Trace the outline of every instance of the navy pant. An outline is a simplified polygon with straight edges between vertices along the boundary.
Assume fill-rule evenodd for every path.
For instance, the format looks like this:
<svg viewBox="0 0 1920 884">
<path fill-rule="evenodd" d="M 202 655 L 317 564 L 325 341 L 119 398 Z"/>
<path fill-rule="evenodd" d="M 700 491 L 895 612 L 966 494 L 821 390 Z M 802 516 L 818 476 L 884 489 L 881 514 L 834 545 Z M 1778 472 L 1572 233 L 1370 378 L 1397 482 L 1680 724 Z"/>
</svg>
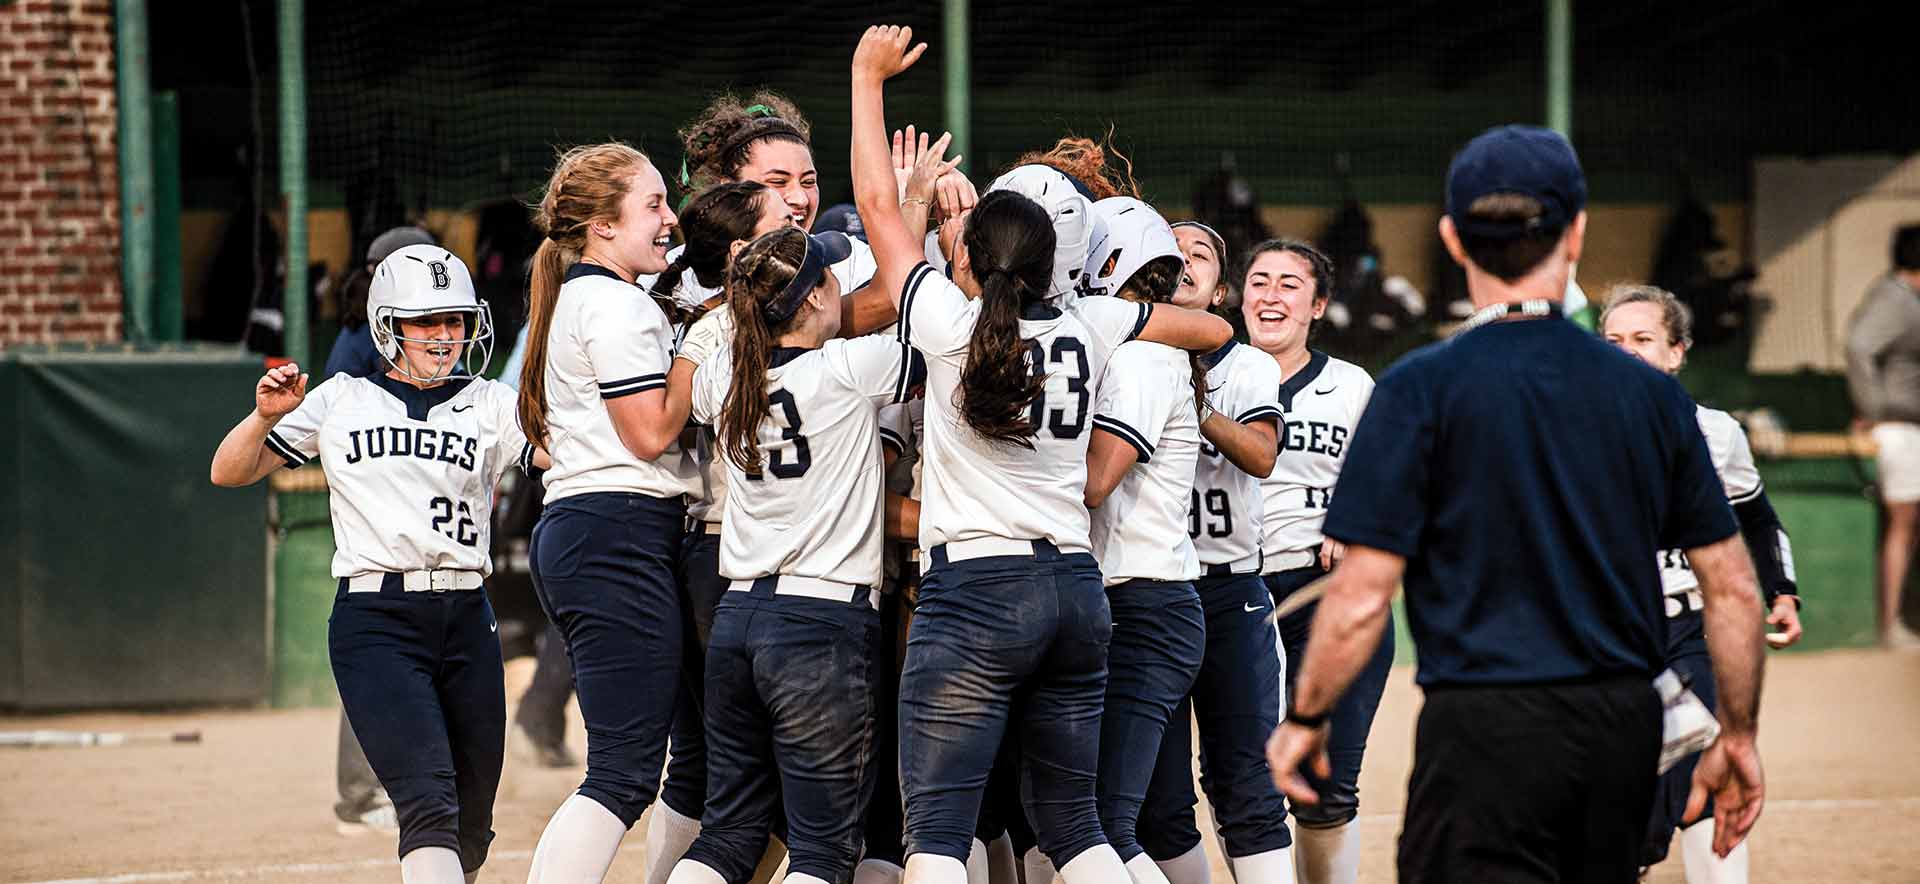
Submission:
<svg viewBox="0 0 1920 884">
<path fill-rule="evenodd" d="M 1160 751 L 1162 739 L 1175 710 L 1193 689 L 1206 648 L 1206 625 L 1199 597 L 1191 583 L 1136 579 L 1107 588 L 1113 621 L 1104 711 L 1101 721 L 1097 798 L 1101 823 L 1109 841 L 1124 863 L 1144 851 L 1136 837 L 1136 827 Z"/>
<path fill-rule="evenodd" d="M 464 871 L 478 870 L 488 855 L 495 796 L 501 774 L 505 732 L 503 662 L 493 612 L 484 591 L 406 592 L 394 574 L 380 591 L 350 593 L 342 579 L 329 623 L 329 657 L 346 714 L 373 770 L 393 802 L 400 830 L 398 856 L 422 847 L 443 847 L 457 852 Z"/>
<path fill-rule="evenodd" d="M 900 691 L 900 749 L 909 856 L 923 851 L 964 861 L 969 854 L 984 790 L 1004 733 L 1011 725 L 1020 739 L 1022 796 L 1043 850 L 1056 865 L 1064 865 L 1086 849 L 1105 842 L 1095 804 L 1095 781 L 1112 619 L 1096 562 L 1086 553 L 1062 554 L 1046 541 L 1035 541 L 1033 556 L 1003 556 L 948 562 L 943 548 L 934 548 L 932 568 L 922 578 Z"/>
<path fill-rule="evenodd" d="M 682 615 L 675 571 L 685 512 L 682 503 L 634 493 L 592 493 L 563 498 L 548 504 L 532 534 L 529 555 L 534 588 L 547 615 L 564 635 L 588 742 L 587 773 L 578 793 L 599 802 L 630 828 L 657 793 L 682 662 Z"/>
<path fill-rule="evenodd" d="M 865 859 L 881 860 L 905 867 L 904 810 L 901 797 L 898 756 L 898 712 L 901 636 L 906 614 L 900 589 L 880 596 L 880 640 L 876 652 L 875 677 L 873 681 L 875 754 L 877 759 L 873 792 L 865 819 Z"/>
<path fill-rule="evenodd" d="M 809 874 L 827 881 L 847 881 L 862 851 L 866 808 L 875 783 L 874 690 L 880 629 L 879 616 L 860 589 L 855 600 L 841 601 L 776 595 L 773 578 L 762 578 L 751 592 L 729 592 L 718 604 L 707 659 L 706 699 L 709 787 L 701 831 L 685 857 L 711 867 L 730 882 L 747 882 L 764 852 L 776 819 L 785 816 L 790 872 Z"/>
<path fill-rule="evenodd" d="M 698 820 L 702 815 L 707 792 L 707 743 L 704 723 L 705 657 L 715 621 L 716 607 L 732 582 L 718 574 L 719 535 L 704 533 L 697 522 L 694 531 L 687 534 L 682 543 L 678 564 L 683 621 L 683 668 L 675 704 L 669 756 L 660 800 L 683 816 Z"/>
<path fill-rule="evenodd" d="M 1311 828 L 1333 828 L 1352 820 L 1358 814 L 1358 784 L 1367 738 L 1391 668 L 1394 651 L 1393 627 L 1390 618 L 1374 654 L 1330 712 L 1330 728 L 1327 746 L 1332 776 L 1324 781 L 1303 764 L 1301 771 L 1320 797 L 1318 805 L 1293 806 L 1293 813 L 1302 825 Z M 1290 692 L 1304 659 L 1316 601 L 1278 621 L 1280 637 L 1289 661 L 1288 688 Z M 1327 573 L 1316 565 L 1267 575 L 1264 579 L 1276 606 L 1294 592 Z"/>
<path fill-rule="evenodd" d="M 1667 620 L 1667 649 L 1665 665 L 1675 671 L 1710 711 L 1717 711 L 1717 689 L 1704 634 L 1704 620 L 1702 612 L 1689 610 Z M 1691 787 L 1691 778 L 1699 758 L 1697 752 L 1678 762 L 1658 779 L 1641 866 L 1653 866 L 1667 857 L 1674 830 L 1679 827 Z M 1701 819 L 1711 822 L 1713 806 L 1709 799 Z"/>
<path fill-rule="evenodd" d="M 1195 585 L 1205 614 L 1206 642 L 1204 659 L 1191 694 L 1175 711 L 1165 734 L 1138 827 L 1140 843 L 1155 860 L 1172 860 L 1201 844 L 1195 816 L 1189 710 L 1196 715 L 1200 741 L 1201 780 L 1229 857 L 1243 857 L 1291 846 L 1283 796 L 1274 787 L 1265 755 L 1265 744 L 1280 721 L 1282 681 L 1285 676 L 1268 591 L 1257 574 L 1204 578 Z"/>
</svg>

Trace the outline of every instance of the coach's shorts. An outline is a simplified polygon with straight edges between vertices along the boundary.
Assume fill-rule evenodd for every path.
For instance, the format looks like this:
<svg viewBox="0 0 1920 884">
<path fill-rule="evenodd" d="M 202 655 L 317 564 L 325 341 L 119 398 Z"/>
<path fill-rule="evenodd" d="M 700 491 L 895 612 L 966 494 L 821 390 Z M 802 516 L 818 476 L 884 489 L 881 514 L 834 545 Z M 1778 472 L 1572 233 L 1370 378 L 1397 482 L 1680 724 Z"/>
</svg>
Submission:
<svg viewBox="0 0 1920 884">
<path fill-rule="evenodd" d="M 1885 422 L 1874 425 L 1871 434 L 1878 448 L 1877 462 L 1882 499 L 1887 503 L 1909 503 L 1920 501 L 1920 424 L 1895 422 Z"/>
</svg>

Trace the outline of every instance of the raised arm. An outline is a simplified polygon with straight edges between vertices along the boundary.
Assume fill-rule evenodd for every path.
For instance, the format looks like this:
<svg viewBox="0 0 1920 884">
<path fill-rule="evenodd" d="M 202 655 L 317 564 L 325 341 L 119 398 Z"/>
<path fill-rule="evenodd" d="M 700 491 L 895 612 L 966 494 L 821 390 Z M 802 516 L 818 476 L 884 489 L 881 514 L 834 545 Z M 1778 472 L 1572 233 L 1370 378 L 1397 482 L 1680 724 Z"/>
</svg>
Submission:
<svg viewBox="0 0 1920 884">
<path fill-rule="evenodd" d="M 856 203 L 877 263 L 876 283 L 897 307 L 908 272 L 925 258 L 923 239 L 912 236 L 901 213 L 897 180 L 894 176 L 885 121 L 883 82 L 911 67 L 926 49 L 926 43 L 912 44 L 912 29 L 895 26 L 874 26 L 867 29 L 856 50 L 852 64 L 851 161 Z"/>
<path fill-rule="evenodd" d="M 210 481 L 217 486 L 240 487 L 253 484 L 284 465 L 284 461 L 266 445 L 267 436 L 282 418 L 304 402 L 309 378 L 295 363 L 269 369 L 256 385 L 256 408 L 229 431 L 215 451 L 210 470 Z"/>
<path fill-rule="evenodd" d="M 1168 304 L 1155 304 L 1145 325 L 1138 334 L 1138 339 L 1155 342 L 1196 353 L 1210 353 L 1225 345 L 1232 337 L 1233 329 L 1226 320 L 1209 312 L 1178 307 Z"/>
</svg>

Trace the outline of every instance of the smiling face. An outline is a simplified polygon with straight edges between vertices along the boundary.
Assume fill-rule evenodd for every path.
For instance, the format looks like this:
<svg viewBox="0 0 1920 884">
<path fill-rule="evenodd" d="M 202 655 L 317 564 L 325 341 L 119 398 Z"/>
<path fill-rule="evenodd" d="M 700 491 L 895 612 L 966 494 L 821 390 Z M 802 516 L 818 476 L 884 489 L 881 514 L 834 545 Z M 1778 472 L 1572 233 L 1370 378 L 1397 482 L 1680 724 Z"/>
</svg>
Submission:
<svg viewBox="0 0 1920 884">
<path fill-rule="evenodd" d="M 808 146 L 783 138 L 764 138 L 752 145 L 746 162 L 739 171 L 739 180 L 760 182 L 772 188 L 794 222 L 803 230 L 810 230 L 819 212 L 820 194 L 817 175 L 811 150 Z"/>
<path fill-rule="evenodd" d="M 666 255 L 677 219 L 669 204 L 663 179 L 652 163 L 646 163 L 628 182 L 627 192 L 620 204 L 618 219 L 598 219 L 591 223 L 587 255 L 630 277 L 645 274 L 658 274 L 668 266 Z"/>
<path fill-rule="evenodd" d="M 467 314 L 461 310 L 393 319 L 394 331 L 399 339 L 401 364 L 407 371 L 402 373 L 388 372 L 394 378 L 420 385 L 437 382 L 451 375 L 462 355 L 467 334 Z"/>
<path fill-rule="evenodd" d="M 1648 364 L 1669 374 L 1677 373 L 1684 361 L 1686 346 L 1672 342 L 1672 337 L 1665 324 L 1662 308 L 1657 304 L 1649 302 L 1633 302 L 1619 305 L 1608 311 L 1602 332 L 1605 339 Z"/>
<path fill-rule="evenodd" d="M 1191 309 L 1204 309 L 1221 304 L 1226 290 L 1220 285 L 1223 271 L 1212 238 L 1203 230 L 1190 226 L 1174 227 L 1174 236 L 1185 259 L 1185 269 L 1171 300 L 1174 305 Z"/>
<path fill-rule="evenodd" d="M 1243 287 L 1243 313 L 1250 341 L 1256 348 L 1276 356 L 1296 354 L 1306 347 L 1311 323 L 1325 312 L 1326 298 L 1318 291 L 1311 264 L 1301 255 L 1285 250 L 1273 250 L 1259 254 L 1249 267 Z"/>
</svg>

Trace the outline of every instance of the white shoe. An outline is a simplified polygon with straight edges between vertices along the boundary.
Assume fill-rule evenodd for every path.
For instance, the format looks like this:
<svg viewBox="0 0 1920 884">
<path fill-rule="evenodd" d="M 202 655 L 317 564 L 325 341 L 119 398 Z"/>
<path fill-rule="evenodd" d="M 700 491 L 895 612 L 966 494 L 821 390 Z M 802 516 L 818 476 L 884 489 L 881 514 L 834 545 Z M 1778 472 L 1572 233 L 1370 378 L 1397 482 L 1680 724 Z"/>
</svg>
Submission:
<svg viewBox="0 0 1920 884">
<path fill-rule="evenodd" d="M 336 831 L 343 836 L 357 836 L 370 833 L 397 834 L 398 828 L 396 812 L 392 804 L 381 804 L 361 813 L 355 821 L 338 820 L 336 824 Z"/>
<path fill-rule="evenodd" d="M 1889 649 L 1906 651 L 1920 650 L 1920 635 L 1901 623 L 1890 626 L 1883 631 L 1882 638 L 1882 645 Z"/>
</svg>

